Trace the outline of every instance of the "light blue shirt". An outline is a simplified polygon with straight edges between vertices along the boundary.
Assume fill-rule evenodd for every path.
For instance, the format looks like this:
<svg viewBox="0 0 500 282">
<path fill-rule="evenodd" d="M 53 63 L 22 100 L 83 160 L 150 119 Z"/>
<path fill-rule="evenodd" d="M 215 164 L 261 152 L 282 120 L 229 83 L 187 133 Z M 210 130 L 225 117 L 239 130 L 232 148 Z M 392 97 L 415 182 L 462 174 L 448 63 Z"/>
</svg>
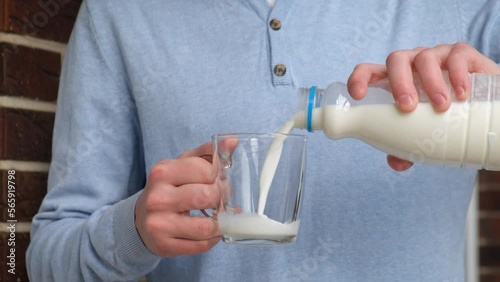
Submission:
<svg viewBox="0 0 500 282">
<path fill-rule="evenodd" d="M 279 1 L 271 8 L 265 0 L 178 0 L 84 0 L 66 53 L 57 109 L 48 193 L 32 225 L 32 240 L 26 257 L 31 281 L 132 281 L 148 274 L 148 281 L 331 281 L 342 282 L 365 281 L 421 281 L 452 282 L 464 280 L 464 223 L 476 172 L 470 169 L 416 165 L 404 173 L 393 172 L 386 163 L 385 155 L 360 141 L 351 139 L 332 141 L 319 132 L 294 131 L 309 136 L 306 180 L 301 211 L 301 225 L 296 243 L 278 247 L 243 247 L 220 243 L 204 254 L 163 259 L 154 255 L 144 246 L 134 226 L 134 204 L 152 166 L 160 160 L 172 158 L 209 140 L 211 134 L 226 132 L 274 132 L 289 119 L 297 108 L 296 88 L 316 85 L 323 88 L 335 81 L 345 82 L 355 65 L 362 62 L 383 63 L 388 54 L 395 50 L 462 41 L 469 43 L 498 63 L 500 59 L 500 1 L 474 0 L 367 1 L 363 0 Z M 287 67 L 284 76 L 276 76 L 272 71 L 278 63 Z M 282 29 L 272 30 L 268 23 L 274 18 L 281 20 Z"/>
</svg>

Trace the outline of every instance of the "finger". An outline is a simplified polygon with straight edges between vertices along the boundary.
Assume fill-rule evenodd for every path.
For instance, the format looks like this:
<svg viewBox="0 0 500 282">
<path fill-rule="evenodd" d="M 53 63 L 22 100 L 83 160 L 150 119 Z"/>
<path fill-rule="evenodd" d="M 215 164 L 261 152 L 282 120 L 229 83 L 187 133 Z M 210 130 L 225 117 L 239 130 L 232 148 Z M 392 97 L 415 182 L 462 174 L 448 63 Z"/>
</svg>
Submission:
<svg viewBox="0 0 500 282">
<path fill-rule="evenodd" d="M 414 85 L 413 76 L 413 70 L 412 68 L 414 56 L 419 50 L 418 48 L 413 50 L 401 50 L 393 52 L 387 57 L 386 64 L 388 72 L 388 76 L 396 104 L 400 110 L 407 112 L 411 112 L 417 107 L 418 99 L 418 95 Z"/>
<path fill-rule="evenodd" d="M 166 239 L 159 243 L 155 250 L 152 252 L 158 255 L 164 257 L 172 257 L 182 255 L 188 255 L 199 254 L 205 252 L 209 250 L 219 242 L 221 238 L 220 236 L 216 236 L 216 237 L 205 240 L 195 241 L 187 239 L 177 238 L 170 238 Z"/>
<path fill-rule="evenodd" d="M 457 100 L 464 100 L 469 97 L 471 88 L 469 75 L 469 71 L 473 72 L 473 69 L 469 70 L 470 69 L 469 62 L 473 59 L 474 55 L 476 55 L 473 48 L 466 48 L 458 46 L 458 49 L 454 48 L 451 50 L 447 60 L 446 61 L 446 67 L 448 71 L 450 81 L 456 94 Z M 457 45 L 453 46 L 457 47 Z"/>
<path fill-rule="evenodd" d="M 464 64 L 463 62 L 464 60 L 467 67 L 467 72 L 490 73 L 496 74 L 500 73 L 500 68 L 497 63 L 482 54 L 475 48 L 463 42 L 459 42 L 452 45 L 452 49 L 448 58 L 447 62 L 446 62 L 448 66 L 452 66 L 454 63 L 459 64 Z"/>
<path fill-rule="evenodd" d="M 438 46 L 420 51 L 414 58 L 414 67 L 417 73 L 424 91 L 430 99 L 435 110 L 439 112 L 442 112 L 447 110 L 451 104 L 451 98 L 449 88 L 443 76 L 443 71 L 442 69 L 445 61 L 451 49 L 450 45 L 438 45 Z"/>
<path fill-rule="evenodd" d="M 226 178 L 227 179 L 222 179 L 219 181 L 218 182 L 219 188 L 220 186 L 221 198 L 221 204 L 223 204 L 223 205 L 228 203 L 232 194 L 232 187 L 230 181 Z"/>
<path fill-rule="evenodd" d="M 188 150 L 182 153 L 178 158 L 197 157 L 203 156 L 206 155 L 212 155 L 213 150 L 212 149 L 212 143 L 210 142 L 206 142 L 198 147 L 190 150 Z"/>
<path fill-rule="evenodd" d="M 446 66 L 448 70 L 450 81 L 456 94 L 458 100 L 466 100 L 470 95 L 471 87 L 469 73 L 477 72 L 480 73 L 500 73 L 500 67 L 493 61 L 479 52 L 471 46 L 465 43 L 460 42 L 455 44 L 454 44 L 446 61 Z"/>
<path fill-rule="evenodd" d="M 408 161 L 397 158 L 393 156 L 388 155 L 387 157 L 387 161 L 390 167 L 396 171 L 401 172 L 406 170 L 413 166 L 413 163 Z"/>
<path fill-rule="evenodd" d="M 177 212 L 181 212 L 193 210 L 206 209 L 216 209 L 219 204 L 221 196 L 221 192 L 218 185 L 187 184 L 182 186 L 177 189 L 172 189 L 168 191 L 167 197 L 172 197 L 173 201 L 165 204 L 170 204 L 169 206 L 173 208 Z"/>
<path fill-rule="evenodd" d="M 153 182 L 161 182 L 171 184 L 175 186 L 192 183 L 198 183 L 209 184 L 214 183 L 217 174 L 217 170 L 212 167 L 214 166 L 202 158 L 196 157 L 185 157 L 185 158 L 166 160 L 160 162 L 151 169 L 149 176 L 148 181 Z"/>
<path fill-rule="evenodd" d="M 188 212 L 192 210 L 209 209 L 214 209 L 219 206 L 221 190 L 217 184 L 210 185 L 198 184 L 187 184 L 179 187 L 164 186 L 157 187 L 150 195 L 146 201 L 145 208 L 150 211 L 158 211 L 173 212 L 178 214 L 184 212 Z"/>
<path fill-rule="evenodd" d="M 203 144 L 196 148 L 183 152 L 178 158 L 179 159 L 187 158 L 192 157 L 199 157 L 203 159 L 209 163 L 212 163 L 212 154 L 213 156 L 212 141 L 211 143 L 210 141 Z M 212 166 L 212 174 L 216 175 L 217 171 L 216 167 Z"/>
<path fill-rule="evenodd" d="M 203 240 L 207 240 L 221 235 L 220 230 L 218 225 L 215 221 L 211 219 L 206 217 L 186 216 L 179 216 L 175 221 L 176 226 L 172 230 L 170 234 L 172 237 L 199 241 Z"/>
<path fill-rule="evenodd" d="M 179 187 L 157 187 L 146 196 L 141 195 L 137 203 L 135 211 L 138 218 L 145 218 L 149 214 L 161 213 L 163 217 L 170 214 L 181 215 L 189 215 L 191 210 L 210 209 L 216 209 L 220 203 L 220 188 L 216 185 L 210 185 L 192 184 Z M 159 220 L 163 220 L 161 217 Z"/>
<path fill-rule="evenodd" d="M 388 69 L 388 75 L 395 100 L 399 107 L 404 111 L 412 111 L 416 106 L 418 102 L 418 94 L 415 87 L 413 73 L 414 73 L 413 62 L 415 55 L 427 47 L 418 47 L 411 50 L 400 50 L 392 52 L 386 59 L 386 65 Z"/>
<path fill-rule="evenodd" d="M 159 214 L 155 220 L 147 222 L 149 223 L 162 222 L 171 215 L 180 216 L 189 216 L 191 210 L 212 209 L 216 210 L 220 203 L 220 188 L 216 185 L 210 185 L 192 184 L 179 187 L 173 187 L 154 189 L 154 193 L 149 195 L 144 203 L 136 205 L 136 213 L 141 218 L 145 218 L 147 214 L 154 217 L 154 215 Z M 178 218 L 174 218 L 171 222 L 176 222 Z M 158 226 L 158 224 L 153 224 L 153 226 Z"/>
<path fill-rule="evenodd" d="M 238 140 L 235 136 L 234 138 L 223 138 L 216 140 L 217 144 L 215 144 L 216 150 L 220 152 L 225 152 L 229 154 L 230 156 L 233 153 L 237 146 L 239 141 Z"/>
<path fill-rule="evenodd" d="M 212 161 L 214 165 L 217 169 L 221 169 L 227 165 L 231 163 L 231 157 L 235 150 L 237 146 L 239 141 L 236 137 L 232 138 L 216 135 L 215 134 L 213 138 L 214 144 L 214 150 L 217 152 Z"/>
<path fill-rule="evenodd" d="M 186 151 L 179 156 L 179 158 L 196 157 L 200 157 L 211 163 L 213 162 L 213 146 L 212 142 L 207 142 L 196 148 Z M 228 151 L 231 155 L 237 145 L 238 141 L 237 139 L 224 139 L 219 145 L 223 150 Z"/>
<path fill-rule="evenodd" d="M 385 65 L 375 64 L 358 64 L 354 69 L 349 78 L 347 82 L 348 91 L 353 99 L 359 100 L 365 97 L 368 86 L 372 82 L 386 78 L 387 74 Z"/>
</svg>

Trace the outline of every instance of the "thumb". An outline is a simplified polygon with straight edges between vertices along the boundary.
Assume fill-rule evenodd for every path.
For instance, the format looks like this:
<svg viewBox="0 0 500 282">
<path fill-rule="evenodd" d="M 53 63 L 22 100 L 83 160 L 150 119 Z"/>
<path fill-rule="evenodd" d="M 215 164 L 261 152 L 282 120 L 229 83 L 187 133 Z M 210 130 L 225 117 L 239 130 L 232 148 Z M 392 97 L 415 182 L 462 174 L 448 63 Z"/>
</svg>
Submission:
<svg viewBox="0 0 500 282">
<path fill-rule="evenodd" d="M 224 167 L 231 164 L 231 157 L 235 150 L 239 142 L 237 137 L 225 136 L 221 136 L 219 139 L 216 135 L 213 139 L 215 143 L 213 147 L 217 152 L 214 158 L 214 164 L 217 166 L 221 165 Z"/>
<path fill-rule="evenodd" d="M 178 158 L 197 157 L 208 156 L 206 155 L 211 156 L 213 152 L 212 147 L 212 142 L 209 141 L 193 149 L 188 150 L 182 153 Z"/>
<path fill-rule="evenodd" d="M 401 172 L 406 170 L 410 168 L 413 164 L 414 163 L 404 160 L 400 159 L 390 155 L 388 155 L 387 158 L 387 162 L 392 169 L 396 171 Z"/>
</svg>

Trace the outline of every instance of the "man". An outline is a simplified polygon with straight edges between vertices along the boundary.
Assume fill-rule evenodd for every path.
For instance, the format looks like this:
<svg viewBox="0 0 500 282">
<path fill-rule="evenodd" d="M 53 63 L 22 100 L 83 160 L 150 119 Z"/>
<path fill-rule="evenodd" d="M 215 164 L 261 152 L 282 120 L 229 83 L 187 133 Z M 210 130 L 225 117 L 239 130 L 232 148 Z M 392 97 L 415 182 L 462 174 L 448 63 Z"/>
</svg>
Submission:
<svg viewBox="0 0 500 282">
<path fill-rule="evenodd" d="M 440 75 L 442 70 L 448 70 L 458 100 L 469 96 L 468 72 L 500 73 L 499 22 L 500 5 L 498 1 L 339 1 L 279 1 L 272 6 L 264 0 L 215 1 L 140 1 L 88 0 L 83 2 L 66 55 L 57 110 L 48 194 L 33 222 L 32 242 L 28 251 L 28 268 L 32 281 L 133 281 L 144 275 L 155 281 L 463 281 L 464 220 L 476 172 L 472 169 L 439 167 L 410 163 L 389 157 L 388 162 L 397 172 L 387 167 L 384 154 L 357 140 L 332 141 L 318 133 L 309 135 L 308 160 L 299 234 L 296 243 L 281 247 L 242 247 L 220 244 L 218 226 L 206 218 L 191 216 L 190 211 L 214 206 L 219 197 L 212 165 L 198 156 L 212 153 L 208 139 L 213 133 L 234 132 L 275 132 L 296 110 L 296 88 L 314 85 L 325 87 L 333 81 L 348 81 L 351 96 L 362 99 L 369 82 L 389 76 L 397 105 L 403 111 L 412 112 L 418 101 L 411 79 L 413 71 L 420 77 L 436 111 L 445 111 L 453 98 Z"/>
</svg>

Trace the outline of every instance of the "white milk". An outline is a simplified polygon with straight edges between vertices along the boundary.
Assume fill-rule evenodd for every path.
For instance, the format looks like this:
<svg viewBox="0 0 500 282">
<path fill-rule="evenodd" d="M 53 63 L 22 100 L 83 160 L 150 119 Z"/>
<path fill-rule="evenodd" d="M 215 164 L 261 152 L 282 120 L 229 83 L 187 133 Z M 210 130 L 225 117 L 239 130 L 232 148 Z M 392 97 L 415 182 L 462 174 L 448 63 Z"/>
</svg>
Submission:
<svg viewBox="0 0 500 282">
<path fill-rule="evenodd" d="M 271 219 L 264 215 L 264 211 L 269 190 L 276 170 L 282 153 L 283 144 L 286 139 L 286 136 L 278 136 L 273 141 L 268 150 L 260 175 L 259 182 L 260 190 L 259 195 L 258 214 L 234 214 L 223 212 L 218 215 L 218 222 L 222 233 L 231 236 L 244 238 L 263 239 L 278 239 L 289 236 L 296 236 L 299 228 L 299 220 L 289 223 L 282 223 Z M 290 119 L 278 132 L 287 134 L 294 128 L 294 120 Z"/>
<path fill-rule="evenodd" d="M 482 102 L 475 101 L 472 105 L 469 112 L 469 103 L 453 102 L 448 112 L 437 113 L 428 102 L 419 104 L 416 110 L 410 113 L 404 113 L 398 110 L 394 104 L 364 105 L 358 105 L 345 108 L 334 105 L 313 109 L 313 128 L 322 129 L 327 136 L 332 139 L 351 137 L 362 140 L 370 145 L 396 157 L 414 162 L 421 162 L 446 165 L 467 166 L 500 170 L 500 143 L 498 139 L 500 134 L 500 103 Z M 302 112 L 294 117 L 297 126 L 305 128 Z"/>
<path fill-rule="evenodd" d="M 268 151 L 260 174 L 259 185 L 260 192 L 259 193 L 258 214 L 263 215 L 270 187 L 274 177 L 280 158 L 282 153 L 283 145 L 287 137 L 278 137 L 274 140 L 270 146 Z M 294 128 L 295 122 L 293 118 L 284 124 L 277 133 L 288 134 Z"/>
<path fill-rule="evenodd" d="M 259 239 L 279 239 L 288 236 L 296 236 L 299 228 L 299 221 L 296 221 L 284 224 L 273 220 L 264 215 L 250 214 L 237 214 L 221 213 L 218 217 L 218 221 L 221 232 L 229 236 Z"/>
</svg>

